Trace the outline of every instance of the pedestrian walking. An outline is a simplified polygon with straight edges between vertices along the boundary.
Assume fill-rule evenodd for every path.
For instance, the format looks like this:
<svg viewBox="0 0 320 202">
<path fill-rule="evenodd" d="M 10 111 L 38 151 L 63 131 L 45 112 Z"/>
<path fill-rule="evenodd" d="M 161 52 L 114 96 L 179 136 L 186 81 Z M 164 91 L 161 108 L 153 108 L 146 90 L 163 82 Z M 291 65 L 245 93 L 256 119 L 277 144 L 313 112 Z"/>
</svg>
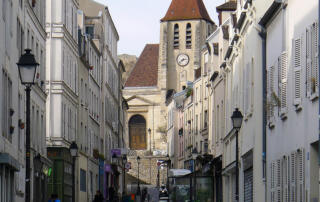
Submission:
<svg viewBox="0 0 320 202">
<path fill-rule="evenodd" d="M 104 199 L 100 191 L 101 190 L 97 190 L 97 191 L 94 198 L 93 202 L 103 202 Z"/>
<path fill-rule="evenodd" d="M 50 202 L 61 202 L 61 200 L 59 199 L 57 194 L 51 194 L 51 198 L 47 201 Z"/>
<path fill-rule="evenodd" d="M 116 201 L 116 196 L 115 189 L 112 187 L 110 187 L 109 190 L 109 201 L 112 202 Z"/>
</svg>

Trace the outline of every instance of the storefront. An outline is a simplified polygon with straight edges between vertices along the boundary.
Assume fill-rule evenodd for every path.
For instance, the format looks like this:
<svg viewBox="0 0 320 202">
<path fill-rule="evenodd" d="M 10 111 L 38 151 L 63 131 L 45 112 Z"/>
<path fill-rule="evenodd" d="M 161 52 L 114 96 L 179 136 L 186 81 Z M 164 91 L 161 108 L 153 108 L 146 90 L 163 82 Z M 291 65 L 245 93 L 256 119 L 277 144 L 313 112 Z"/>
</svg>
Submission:
<svg viewBox="0 0 320 202">
<path fill-rule="evenodd" d="M 61 202 L 71 202 L 72 200 L 72 158 L 70 154 L 70 152 L 68 148 L 60 147 L 48 147 L 47 150 L 48 154 L 48 158 L 53 161 L 52 172 L 52 173 L 49 178 L 48 185 L 48 197 L 52 194 L 57 194 Z"/>
<path fill-rule="evenodd" d="M 19 171 L 19 169 L 20 165 L 18 161 L 13 158 L 10 154 L 6 153 L 0 153 L 0 201 L 14 201 L 14 196 L 15 190 L 14 192 L 15 176 L 15 172 Z"/>
<path fill-rule="evenodd" d="M 112 172 L 111 165 L 109 164 L 105 164 L 104 167 L 104 189 L 103 193 L 106 199 L 109 199 L 109 188 L 111 183 L 110 182 L 110 177 L 112 173 L 110 172 Z"/>
<path fill-rule="evenodd" d="M 47 201 L 48 199 L 47 189 L 48 179 L 49 170 L 52 166 L 52 161 L 43 156 L 39 154 L 33 158 L 33 165 L 34 169 L 33 174 L 33 201 L 36 202 L 40 202 Z"/>
</svg>

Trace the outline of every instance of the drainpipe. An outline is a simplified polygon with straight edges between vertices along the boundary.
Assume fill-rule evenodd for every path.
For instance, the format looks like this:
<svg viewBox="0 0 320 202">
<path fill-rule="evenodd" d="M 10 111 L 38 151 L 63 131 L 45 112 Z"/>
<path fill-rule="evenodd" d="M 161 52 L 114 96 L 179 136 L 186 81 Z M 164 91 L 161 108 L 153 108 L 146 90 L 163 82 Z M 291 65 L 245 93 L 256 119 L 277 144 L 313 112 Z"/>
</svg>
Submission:
<svg viewBox="0 0 320 202">
<path fill-rule="evenodd" d="M 261 32 L 259 32 L 259 34 L 262 40 L 262 77 L 263 81 L 262 84 L 263 104 L 263 111 L 262 116 L 263 120 L 262 135 L 263 133 L 262 148 L 262 153 L 263 173 L 263 177 L 265 184 L 265 201 L 267 201 L 267 186 L 266 167 L 266 153 L 267 147 L 266 149 L 267 144 L 266 139 L 267 116 L 266 106 L 267 102 L 267 88 L 266 90 L 267 85 L 266 80 L 267 82 L 266 73 L 266 68 L 267 70 L 266 63 L 266 41 L 267 35 L 266 31 L 262 26 Z"/>
<path fill-rule="evenodd" d="M 319 172 L 319 181 L 320 179 L 320 101 L 318 101 L 319 109 L 318 120 L 319 118 L 318 123 L 318 125 L 319 129 L 318 131 L 319 135 L 318 133 L 319 138 L 318 143 L 318 156 Z M 319 27 L 320 23 L 320 0 L 318 2 L 318 27 Z M 320 35 L 318 34 L 318 51 L 320 50 Z M 320 63 L 320 58 L 318 55 L 318 64 L 320 64 L 319 61 Z M 320 85 L 318 81 L 318 87 L 320 90 Z M 319 77 L 320 80 L 320 71 L 318 71 Z M 319 185 L 319 189 L 320 191 L 320 187 Z M 320 30 L 319 31 L 318 33 L 319 33 L 320 33 Z"/>
</svg>

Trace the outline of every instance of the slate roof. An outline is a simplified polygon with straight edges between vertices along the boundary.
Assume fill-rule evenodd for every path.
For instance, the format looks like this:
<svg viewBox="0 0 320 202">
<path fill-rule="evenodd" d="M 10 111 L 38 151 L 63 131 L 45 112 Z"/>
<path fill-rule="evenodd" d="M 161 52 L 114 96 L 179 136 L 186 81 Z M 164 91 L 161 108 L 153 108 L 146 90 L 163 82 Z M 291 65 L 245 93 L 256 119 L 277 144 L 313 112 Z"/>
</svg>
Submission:
<svg viewBox="0 0 320 202">
<path fill-rule="evenodd" d="M 159 48 L 159 44 L 147 44 L 144 49 L 139 58 L 136 64 L 126 82 L 125 87 L 144 87 L 157 86 L 158 74 L 158 66 Z"/>
<path fill-rule="evenodd" d="M 208 14 L 208 13 L 202 0 L 172 0 L 172 1 L 168 10 L 164 18 L 161 19 L 161 21 L 169 21 L 184 20 L 199 19 L 203 19 L 213 23 L 213 22 Z"/>
<path fill-rule="evenodd" d="M 237 7 L 237 2 L 235 1 L 229 1 L 217 7 L 216 8 L 217 11 L 235 11 Z"/>
</svg>

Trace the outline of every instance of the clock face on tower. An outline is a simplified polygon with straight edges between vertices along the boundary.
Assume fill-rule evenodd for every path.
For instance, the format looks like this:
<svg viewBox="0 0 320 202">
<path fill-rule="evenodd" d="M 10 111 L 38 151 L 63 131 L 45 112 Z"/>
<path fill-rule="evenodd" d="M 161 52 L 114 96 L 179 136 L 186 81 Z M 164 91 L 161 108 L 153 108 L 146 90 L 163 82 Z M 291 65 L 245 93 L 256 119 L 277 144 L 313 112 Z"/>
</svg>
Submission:
<svg viewBox="0 0 320 202">
<path fill-rule="evenodd" d="M 189 56 L 186 54 L 179 54 L 177 57 L 177 61 L 178 65 L 182 66 L 186 66 L 189 62 Z"/>
</svg>

